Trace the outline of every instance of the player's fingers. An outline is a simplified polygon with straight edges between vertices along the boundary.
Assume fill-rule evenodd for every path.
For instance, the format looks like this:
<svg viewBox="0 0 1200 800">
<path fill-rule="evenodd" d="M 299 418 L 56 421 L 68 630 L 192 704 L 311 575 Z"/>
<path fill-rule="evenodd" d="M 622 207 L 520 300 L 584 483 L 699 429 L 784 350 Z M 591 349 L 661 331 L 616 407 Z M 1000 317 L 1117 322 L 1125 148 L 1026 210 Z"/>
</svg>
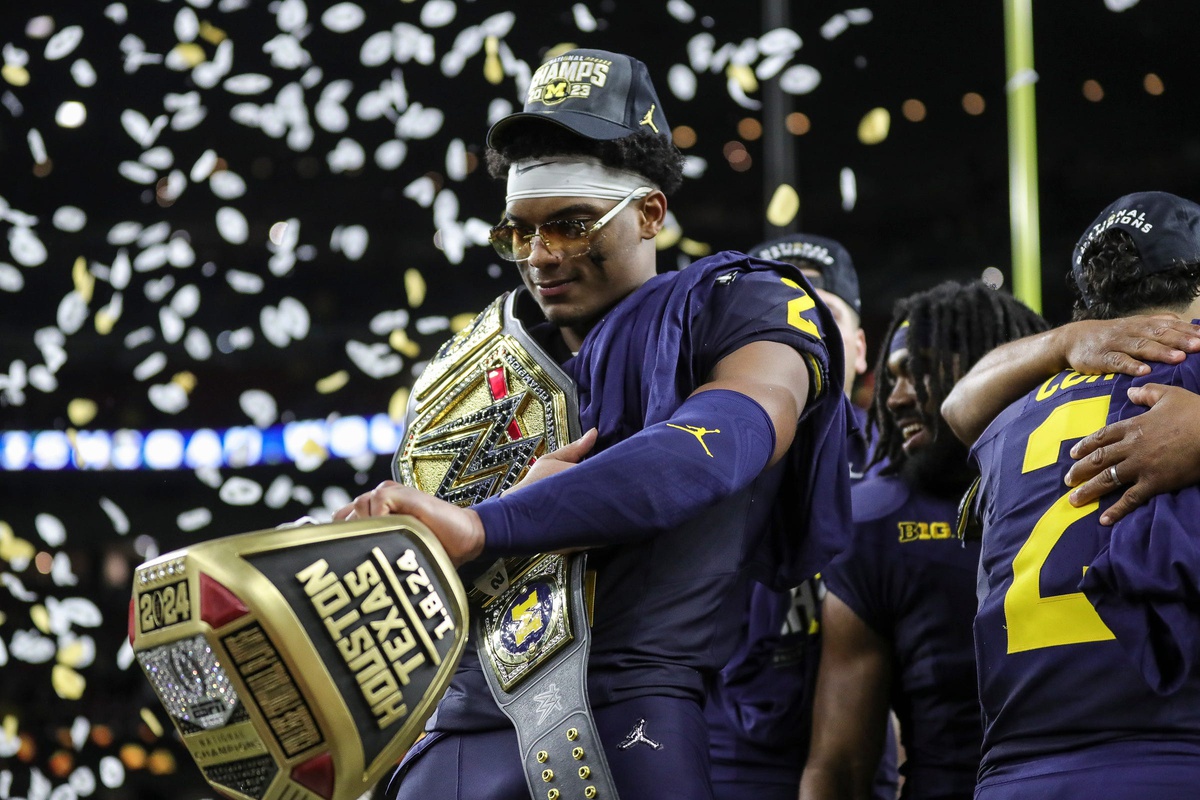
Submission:
<svg viewBox="0 0 1200 800">
<path fill-rule="evenodd" d="M 1155 317 L 1150 318 L 1150 328 L 1148 335 L 1164 345 L 1189 352 L 1200 352 L 1200 326 L 1179 319 L 1175 317 Z"/>
<path fill-rule="evenodd" d="M 1078 441 L 1071 449 L 1069 453 L 1072 458 L 1078 460 L 1091 456 L 1099 469 L 1108 466 L 1109 462 L 1104 461 L 1105 455 L 1094 455 L 1101 448 L 1113 445 L 1122 440 L 1126 435 L 1128 425 L 1126 421 L 1119 421 L 1105 426 Z"/>
<path fill-rule="evenodd" d="M 1101 525 L 1111 526 L 1131 512 L 1145 503 L 1147 499 L 1136 484 L 1127 489 L 1115 503 L 1103 512 L 1099 520 Z"/>
<path fill-rule="evenodd" d="M 1165 385 L 1156 383 L 1149 383 L 1141 386 L 1133 387 L 1127 390 L 1127 395 L 1130 401 L 1139 405 L 1151 407 L 1158 403 L 1165 395 L 1169 387 Z"/>
<path fill-rule="evenodd" d="M 1151 370 L 1148 365 L 1134 357 L 1131 353 L 1137 354 L 1140 350 L 1144 349 L 1144 345 L 1129 340 L 1129 342 L 1116 345 L 1119 349 L 1114 349 L 1104 352 L 1100 359 L 1103 371 L 1128 375 L 1136 377 L 1147 373 Z"/>
<path fill-rule="evenodd" d="M 1116 465 L 1112 465 L 1102 469 L 1089 471 L 1090 477 L 1084 478 L 1082 469 L 1077 477 L 1080 484 L 1070 493 L 1069 500 L 1072 506 L 1080 507 L 1095 501 L 1104 495 L 1120 487 L 1119 474 L 1115 476 L 1114 472 L 1118 469 Z M 1077 462 L 1076 467 L 1083 463 L 1088 462 Z"/>
<path fill-rule="evenodd" d="M 594 446 L 598 436 L 597 428 L 591 428 L 578 439 L 540 458 L 539 461 L 556 461 L 568 463 L 578 463 L 589 453 Z"/>
</svg>

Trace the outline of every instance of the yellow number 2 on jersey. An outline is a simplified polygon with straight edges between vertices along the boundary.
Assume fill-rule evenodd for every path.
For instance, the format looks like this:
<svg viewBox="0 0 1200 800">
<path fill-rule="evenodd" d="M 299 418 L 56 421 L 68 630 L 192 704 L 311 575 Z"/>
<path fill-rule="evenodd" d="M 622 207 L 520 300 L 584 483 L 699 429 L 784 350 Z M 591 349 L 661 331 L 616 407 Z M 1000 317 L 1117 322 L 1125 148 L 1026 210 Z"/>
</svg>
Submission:
<svg viewBox="0 0 1200 800">
<path fill-rule="evenodd" d="M 802 315 L 806 311 L 815 308 L 815 301 L 797 282 L 788 278 L 781 278 L 782 283 L 799 291 L 800 296 L 788 302 L 787 308 L 788 316 L 788 324 L 810 335 L 819 340 L 821 336 L 816 324 Z"/>
<path fill-rule="evenodd" d="M 1005 596 L 1004 605 L 1008 639 L 1007 653 L 1013 653 L 1062 645 L 1110 640 L 1115 638 L 1082 592 L 1042 596 L 1040 582 L 1042 567 L 1065 531 L 1073 523 L 1099 510 L 1098 501 L 1076 509 L 1068 502 L 1069 492 L 1060 497 L 1040 518 L 1013 561 L 1013 581 Z M 1061 442 L 1089 435 L 1106 423 L 1111 397 L 1105 395 L 1068 402 L 1056 408 L 1030 435 L 1027 441 L 1022 474 L 1057 464 Z"/>
</svg>

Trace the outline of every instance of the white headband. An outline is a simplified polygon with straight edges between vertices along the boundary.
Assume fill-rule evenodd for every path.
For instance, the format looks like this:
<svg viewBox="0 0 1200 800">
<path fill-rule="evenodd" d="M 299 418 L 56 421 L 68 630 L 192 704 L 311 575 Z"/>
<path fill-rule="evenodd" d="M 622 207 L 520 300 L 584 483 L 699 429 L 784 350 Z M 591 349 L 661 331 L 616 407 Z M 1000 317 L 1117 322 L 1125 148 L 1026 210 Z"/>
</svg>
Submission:
<svg viewBox="0 0 1200 800">
<path fill-rule="evenodd" d="M 522 160 L 511 165 L 508 176 L 506 202 L 525 199 L 551 197 L 581 197 L 616 200 L 623 199 L 634 190 L 649 183 L 646 178 L 633 172 L 615 169 L 605 166 L 597 158 L 576 156 L 551 156 L 543 158 Z"/>
</svg>

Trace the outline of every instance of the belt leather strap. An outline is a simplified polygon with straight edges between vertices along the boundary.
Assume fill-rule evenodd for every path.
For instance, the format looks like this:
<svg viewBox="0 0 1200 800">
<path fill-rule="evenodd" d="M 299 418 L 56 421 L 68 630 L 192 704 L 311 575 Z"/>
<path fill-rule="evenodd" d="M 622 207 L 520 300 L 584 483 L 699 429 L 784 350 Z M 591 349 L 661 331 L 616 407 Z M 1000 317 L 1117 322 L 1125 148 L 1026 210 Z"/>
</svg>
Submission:
<svg viewBox="0 0 1200 800">
<path fill-rule="evenodd" d="M 546 556 L 474 618 L 473 627 L 485 673 L 494 699 L 516 728 L 523 769 L 532 797 L 536 800 L 614 799 L 618 796 L 590 708 L 586 676 L 590 645 L 590 630 L 585 593 L 585 553 L 568 556 Z M 510 658 L 524 629 L 523 644 L 539 633 L 538 652 L 526 652 L 531 663 L 525 672 Z"/>
</svg>

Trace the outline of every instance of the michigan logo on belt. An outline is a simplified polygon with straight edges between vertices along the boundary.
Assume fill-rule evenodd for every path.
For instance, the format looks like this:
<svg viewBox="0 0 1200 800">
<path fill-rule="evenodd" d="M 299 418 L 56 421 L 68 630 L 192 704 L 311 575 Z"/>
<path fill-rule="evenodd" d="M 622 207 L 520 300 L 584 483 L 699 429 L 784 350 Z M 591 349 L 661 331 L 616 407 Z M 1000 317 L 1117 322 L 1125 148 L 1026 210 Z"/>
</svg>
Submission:
<svg viewBox="0 0 1200 800">
<path fill-rule="evenodd" d="M 353 800 L 374 786 L 417 738 L 457 667 L 467 636 L 466 593 L 446 554 L 428 529 L 411 517 L 398 516 L 257 532 L 210 541 L 162 556 L 136 569 L 129 635 L 136 658 L 208 783 L 224 795 L 245 800 Z"/>
<path fill-rule="evenodd" d="M 512 588 L 499 597 L 487 601 L 482 609 L 483 651 L 503 690 L 509 691 L 574 638 L 567 607 L 566 587 L 569 561 L 558 554 L 538 557 L 526 572 L 515 580 Z"/>
</svg>

